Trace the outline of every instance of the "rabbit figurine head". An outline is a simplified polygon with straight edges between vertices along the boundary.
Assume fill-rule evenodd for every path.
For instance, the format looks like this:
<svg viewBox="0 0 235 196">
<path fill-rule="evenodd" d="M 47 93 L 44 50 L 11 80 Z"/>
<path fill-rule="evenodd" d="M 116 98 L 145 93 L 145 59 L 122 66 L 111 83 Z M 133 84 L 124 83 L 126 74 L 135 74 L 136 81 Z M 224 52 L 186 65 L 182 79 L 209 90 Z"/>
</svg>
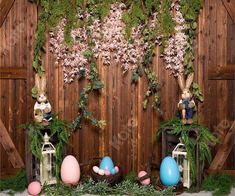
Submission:
<svg viewBox="0 0 235 196">
<path fill-rule="evenodd" d="M 50 120 L 52 119 L 51 110 L 51 106 L 47 98 L 46 91 L 46 77 L 44 73 L 41 77 L 37 74 L 35 76 L 35 85 L 37 89 L 37 101 L 34 106 L 34 118 L 36 122 L 41 122 L 45 125 L 47 125 Z"/>
<path fill-rule="evenodd" d="M 193 120 L 192 121 L 194 109 L 193 108 L 195 107 L 195 103 L 193 99 L 191 98 L 193 97 L 192 94 L 190 90 L 191 85 L 193 81 L 194 75 L 193 73 L 192 73 L 187 76 L 187 78 L 186 82 L 183 74 L 179 74 L 178 77 L 178 81 L 181 91 L 182 91 L 180 103 L 179 101 L 178 106 L 181 111 L 181 115 L 182 123 L 185 124 L 192 124 Z"/>
</svg>

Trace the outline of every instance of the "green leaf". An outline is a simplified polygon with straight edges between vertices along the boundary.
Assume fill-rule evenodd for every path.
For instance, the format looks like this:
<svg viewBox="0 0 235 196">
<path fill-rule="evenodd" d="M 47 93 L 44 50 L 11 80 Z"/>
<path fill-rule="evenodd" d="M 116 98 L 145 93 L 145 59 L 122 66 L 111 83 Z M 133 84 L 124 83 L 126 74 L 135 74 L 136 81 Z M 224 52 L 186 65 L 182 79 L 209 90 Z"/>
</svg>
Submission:
<svg viewBox="0 0 235 196">
<path fill-rule="evenodd" d="M 38 91 L 35 85 L 31 90 L 32 97 L 35 98 L 37 97 Z"/>
</svg>

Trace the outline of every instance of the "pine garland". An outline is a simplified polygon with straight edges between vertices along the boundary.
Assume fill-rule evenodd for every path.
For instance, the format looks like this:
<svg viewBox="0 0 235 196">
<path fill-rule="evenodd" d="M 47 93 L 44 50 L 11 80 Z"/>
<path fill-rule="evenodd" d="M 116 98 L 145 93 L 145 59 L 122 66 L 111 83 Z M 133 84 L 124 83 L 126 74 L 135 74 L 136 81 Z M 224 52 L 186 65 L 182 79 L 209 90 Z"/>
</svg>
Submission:
<svg viewBox="0 0 235 196">
<path fill-rule="evenodd" d="M 16 176 L 10 177 L 9 178 L 0 180 L 0 191 L 9 190 L 16 192 L 23 192 L 27 186 L 27 179 L 25 170 L 20 170 Z M 10 195 L 13 192 L 9 192 Z"/>
<path fill-rule="evenodd" d="M 91 180 L 86 181 L 88 182 L 84 182 L 73 188 L 65 186 L 59 184 L 56 186 L 44 186 L 44 192 L 46 196 L 56 196 L 61 195 L 71 196 L 76 195 L 78 196 L 86 194 L 101 195 L 125 195 L 146 196 L 171 196 L 176 195 L 173 193 L 173 189 L 174 188 L 170 187 L 162 191 L 161 192 L 156 190 L 152 185 L 146 186 L 141 186 L 129 180 L 125 180 L 118 184 L 112 187 L 107 183 L 105 182 L 100 182 L 96 183 Z"/>
<path fill-rule="evenodd" d="M 217 173 L 219 174 L 212 174 L 207 177 L 203 182 L 202 186 L 203 190 L 207 191 L 211 191 L 213 196 L 217 196 L 228 195 L 230 194 L 232 186 L 233 187 L 235 187 L 235 180 L 234 176 L 232 176 L 228 174 L 221 174 Z"/>
</svg>

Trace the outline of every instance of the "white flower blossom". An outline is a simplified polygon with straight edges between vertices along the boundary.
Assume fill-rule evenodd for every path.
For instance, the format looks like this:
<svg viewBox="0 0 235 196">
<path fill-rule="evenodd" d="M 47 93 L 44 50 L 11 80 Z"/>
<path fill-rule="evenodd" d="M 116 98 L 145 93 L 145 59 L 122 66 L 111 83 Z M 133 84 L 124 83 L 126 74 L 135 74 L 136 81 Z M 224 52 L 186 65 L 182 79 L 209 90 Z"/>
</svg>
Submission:
<svg viewBox="0 0 235 196">
<path fill-rule="evenodd" d="M 184 31 L 185 31 L 185 21 L 180 11 L 180 7 L 179 2 L 177 2 L 173 5 L 173 9 L 174 7 L 176 12 L 174 18 L 174 19 L 176 23 L 175 30 L 175 34 L 169 39 L 168 46 L 164 51 L 163 57 L 166 64 L 166 68 L 170 70 L 171 70 L 172 74 L 174 74 L 176 76 L 184 70 L 184 65 L 185 47 L 187 43 L 187 36 Z"/>
</svg>

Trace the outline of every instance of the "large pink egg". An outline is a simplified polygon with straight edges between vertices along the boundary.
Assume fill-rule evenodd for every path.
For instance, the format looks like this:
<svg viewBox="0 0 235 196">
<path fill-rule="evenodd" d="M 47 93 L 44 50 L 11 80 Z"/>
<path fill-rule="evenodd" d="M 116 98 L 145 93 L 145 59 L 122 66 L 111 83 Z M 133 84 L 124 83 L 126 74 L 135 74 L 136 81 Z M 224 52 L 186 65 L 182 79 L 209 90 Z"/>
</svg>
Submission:
<svg viewBox="0 0 235 196">
<path fill-rule="evenodd" d="M 66 184 L 74 185 L 78 184 L 78 183 L 80 179 L 80 167 L 78 162 L 74 156 L 70 155 L 69 155 L 64 158 L 64 159 L 61 166 L 61 180 Z"/>
<path fill-rule="evenodd" d="M 34 181 L 32 182 L 28 185 L 28 189 L 27 189 L 29 194 L 33 196 L 36 196 L 40 194 L 42 187 L 41 189 L 41 185 L 38 181 Z"/>
<path fill-rule="evenodd" d="M 148 178 L 139 182 L 143 185 L 149 185 L 150 183 L 150 178 Z M 138 178 L 140 178 L 146 175 L 148 173 L 144 171 L 140 171 L 138 174 Z"/>
</svg>

